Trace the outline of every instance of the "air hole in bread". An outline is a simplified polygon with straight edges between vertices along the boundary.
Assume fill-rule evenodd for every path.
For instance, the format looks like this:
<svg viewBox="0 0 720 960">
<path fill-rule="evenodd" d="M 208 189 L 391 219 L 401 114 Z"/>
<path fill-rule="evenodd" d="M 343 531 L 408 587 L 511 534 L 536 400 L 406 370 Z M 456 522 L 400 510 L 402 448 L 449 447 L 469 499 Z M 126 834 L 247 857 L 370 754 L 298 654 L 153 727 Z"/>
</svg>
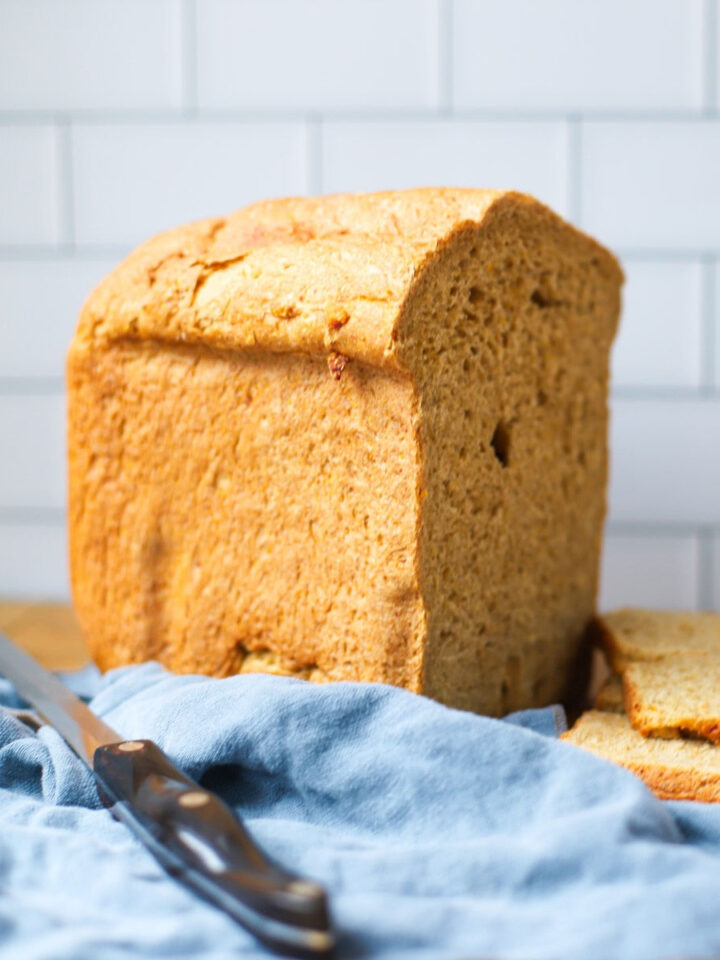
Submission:
<svg viewBox="0 0 720 960">
<path fill-rule="evenodd" d="M 542 309 L 548 307 L 551 303 L 551 299 L 541 292 L 540 289 L 534 289 L 530 297 L 531 302 Z"/>
<path fill-rule="evenodd" d="M 499 422 L 496 426 L 491 439 L 491 445 L 496 458 L 503 468 L 507 467 L 509 461 L 510 447 L 510 434 L 508 426 L 504 422 Z"/>
<path fill-rule="evenodd" d="M 483 301 L 484 295 L 480 287 L 474 286 L 470 288 L 468 299 L 470 303 L 474 304 Z"/>
</svg>

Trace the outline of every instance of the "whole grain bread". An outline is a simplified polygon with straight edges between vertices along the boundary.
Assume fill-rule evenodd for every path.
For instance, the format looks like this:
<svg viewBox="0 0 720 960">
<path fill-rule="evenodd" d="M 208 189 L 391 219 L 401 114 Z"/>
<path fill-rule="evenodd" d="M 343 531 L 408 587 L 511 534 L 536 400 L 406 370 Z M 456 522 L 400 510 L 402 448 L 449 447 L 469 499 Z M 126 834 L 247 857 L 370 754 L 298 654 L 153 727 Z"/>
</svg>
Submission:
<svg viewBox="0 0 720 960">
<path fill-rule="evenodd" d="M 594 708 L 599 711 L 625 713 L 623 687 L 622 682 L 620 677 L 616 675 L 611 675 L 603 684 L 598 691 L 594 700 Z"/>
<path fill-rule="evenodd" d="M 709 612 L 682 612 L 627 608 L 600 616 L 593 622 L 593 632 L 596 640 L 603 648 L 614 671 L 621 674 L 630 662 L 658 660 L 668 656 L 713 653 L 720 656 L 720 614 Z"/>
<path fill-rule="evenodd" d="M 622 678 L 626 711 L 632 726 L 646 736 L 663 737 L 696 736 L 720 743 L 720 654 L 705 653 L 671 655 L 659 660 L 630 662 L 626 667 Z"/>
<path fill-rule="evenodd" d="M 593 710 L 583 714 L 570 731 L 562 735 L 562 739 L 592 752 L 599 756 L 624 766 L 640 777 L 662 799 L 720 802 L 720 749 L 713 744 L 694 740 L 646 738 L 632 728 L 625 714 Z"/>
<path fill-rule="evenodd" d="M 273 201 L 162 234 L 135 251 L 97 288 L 84 307 L 68 360 L 71 571 L 75 608 L 101 668 L 156 658 L 177 670 L 223 674 L 262 669 L 315 679 L 350 679 L 392 682 L 460 707 L 496 714 L 564 698 L 583 657 L 581 637 L 594 608 L 605 501 L 608 357 L 618 318 L 621 271 L 611 254 L 527 195 L 487 190 L 423 190 Z"/>
</svg>

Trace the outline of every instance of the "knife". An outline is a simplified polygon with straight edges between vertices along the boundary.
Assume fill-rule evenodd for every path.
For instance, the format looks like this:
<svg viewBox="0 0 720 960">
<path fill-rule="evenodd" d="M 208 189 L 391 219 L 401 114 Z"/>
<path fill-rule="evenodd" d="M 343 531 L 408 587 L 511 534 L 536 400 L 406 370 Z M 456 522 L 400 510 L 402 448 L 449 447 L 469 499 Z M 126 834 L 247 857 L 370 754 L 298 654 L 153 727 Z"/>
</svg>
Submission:
<svg viewBox="0 0 720 960">
<path fill-rule="evenodd" d="M 92 712 L 66 687 L 0 632 L 0 673 L 13 683 L 19 694 L 56 730 L 95 775 L 101 797 L 116 818 L 127 826 L 172 876 L 229 915 L 271 949 L 292 957 L 327 957 L 334 944 L 325 890 L 317 884 L 288 872 L 272 862 L 253 841 L 244 826 L 225 803 L 178 770 L 152 740 L 126 740 Z"/>
</svg>

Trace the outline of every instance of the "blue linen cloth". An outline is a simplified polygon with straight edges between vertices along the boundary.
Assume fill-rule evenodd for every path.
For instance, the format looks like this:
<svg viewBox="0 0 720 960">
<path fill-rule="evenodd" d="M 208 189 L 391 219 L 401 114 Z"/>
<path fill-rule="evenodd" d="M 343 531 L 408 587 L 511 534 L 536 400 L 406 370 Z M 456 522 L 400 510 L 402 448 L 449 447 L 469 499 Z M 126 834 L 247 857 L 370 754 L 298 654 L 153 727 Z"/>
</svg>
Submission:
<svg viewBox="0 0 720 960">
<path fill-rule="evenodd" d="M 243 816 L 256 839 L 285 866 L 327 885 L 339 935 L 338 958 L 428 958 L 504 960 L 663 960 L 720 956 L 720 808 L 699 804 L 658 802 L 630 773 L 556 739 L 558 710 L 532 711 L 500 721 L 451 710 L 423 698 L 382 685 L 344 684 L 315 685 L 285 678 L 248 674 L 224 680 L 170 675 L 154 664 L 110 672 L 90 706 L 127 738 L 153 737 L 180 768 L 223 796 Z M 204 960 L 270 956 L 242 928 L 170 879 L 134 838 L 99 805 L 91 776 L 52 728 L 31 732 L 7 710 L 0 710 L 0 956 L 28 960 L 141 960 L 164 957 Z M 1 682 L 0 702 L 17 707 L 10 685 Z"/>
</svg>

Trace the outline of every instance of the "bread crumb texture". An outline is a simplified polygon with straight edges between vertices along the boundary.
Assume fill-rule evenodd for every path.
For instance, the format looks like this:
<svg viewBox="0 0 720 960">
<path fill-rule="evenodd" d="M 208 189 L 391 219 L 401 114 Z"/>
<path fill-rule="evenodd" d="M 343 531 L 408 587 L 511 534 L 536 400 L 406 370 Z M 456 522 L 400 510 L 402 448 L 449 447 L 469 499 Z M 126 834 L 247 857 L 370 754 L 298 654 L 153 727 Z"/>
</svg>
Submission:
<svg viewBox="0 0 720 960">
<path fill-rule="evenodd" d="M 627 717 L 623 714 L 593 710 L 584 714 L 569 732 L 562 735 L 562 739 L 588 750 L 608 760 L 621 764 L 642 778 L 649 787 L 662 799 L 697 800 L 708 802 L 720 802 L 720 751 L 714 744 L 691 740 L 669 740 L 658 738 L 646 738 L 632 727 Z"/>
<path fill-rule="evenodd" d="M 711 653 L 691 655 L 678 655 L 649 662 L 638 661 L 628 665 L 623 675 L 626 709 L 633 727 L 645 735 L 677 737 L 683 735 L 697 736 L 720 743 L 720 655 Z"/>
<path fill-rule="evenodd" d="M 709 612 L 678 612 L 625 609 L 598 617 L 592 628 L 595 638 L 604 649 L 612 665 L 622 677 L 614 680 L 615 685 L 622 682 L 624 705 L 633 727 L 646 736 L 665 737 L 696 736 L 720 743 L 720 614 Z"/>
<path fill-rule="evenodd" d="M 621 674 L 630 662 L 658 660 L 668 656 L 702 654 L 710 652 L 720 655 L 720 614 L 709 612 L 690 612 L 651 610 L 640 608 L 626 608 L 605 614 L 593 621 L 592 630 L 595 641 L 603 648 L 613 670 Z"/>
<path fill-rule="evenodd" d="M 619 676 L 611 675 L 600 688 L 595 696 L 594 705 L 595 709 L 600 711 L 620 713 L 624 713 L 624 699 L 622 682 Z"/>
<path fill-rule="evenodd" d="M 102 668 L 156 658 L 175 670 L 216 674 L 263 670 L 318 680 L 352 679 L 394 683 L 460 707 L 494 714 L 562 699 L 579 677 L 583 631 L 594 608 L 605 501 L 608 357 L 618 318 L 622 274 L 613 256 L 530 197 L 511 192 L 431 189 L 273 201 L 162 234 L 136 251 L 95 290 L 84 307 L 68 360 L 71 575 L 77 612 L 95 657 Z"/>
<path fill-rule="evenodd" d="M 628 768 L 642 778 L 661 798 L 720 802 L 720 614 L 710 613 L 656 611 L 641 609 L 623 609 L 596 618 L 590 631 L 618 672 L 607 679 L 595 698 L 595 709 L 583 715 L 563 738 Z"/>
</svg>

